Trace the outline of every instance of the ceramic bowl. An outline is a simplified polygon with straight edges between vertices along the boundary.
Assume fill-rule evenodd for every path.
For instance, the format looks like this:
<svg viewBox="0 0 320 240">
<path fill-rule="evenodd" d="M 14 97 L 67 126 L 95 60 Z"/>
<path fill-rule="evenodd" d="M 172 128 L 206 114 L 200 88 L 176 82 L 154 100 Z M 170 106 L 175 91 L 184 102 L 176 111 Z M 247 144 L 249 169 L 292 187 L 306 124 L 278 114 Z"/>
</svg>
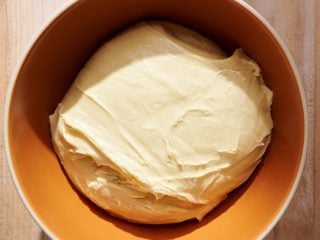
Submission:
<svg viewBox="0 0 320 240">
<path fill-rule="evenodd" d="M 281 40 L 271 27 L 257 12 L 244 2 L 231 0 L 182 0 L 168 1 L 132 0 L 120 1 L 82 0 L 68 5 L 42 28 L 26 52 L 9 86 L 5 109 L 4 130 L 5 150 L 11 173 L 16 187 L 22 200 L 35 220 L 52 239 L 72 240 L 93 239 L 208 239 L 257 239 L 265 237 L 282 215 L 292 198 L 301 174 L 305 157 L 307 138 L 306 106 L 299 77 L 291 56 Z M 271 144 L 262 162 L 248 181 L 239 188 L 231 193 L 227 199 L 200 222 L 194 221 L 171 225 L 157 226 L 134 224 L 112 217 L 94 205 L 75 190 L 68 180 L 61 167 L 51 144 L 48 117 L 53 112 L 81 68 L 103 41 L 136 22 L 147 19 L 153 19 L 171 21 L 193 29 L 216 41 L 229 54 L 237 47 L 243 48 L 247 54 L 257 61 L 261 67 L 264 80 L 274 93 L 274 101 L 272 107 L 274 126 Z"/>
</svg>

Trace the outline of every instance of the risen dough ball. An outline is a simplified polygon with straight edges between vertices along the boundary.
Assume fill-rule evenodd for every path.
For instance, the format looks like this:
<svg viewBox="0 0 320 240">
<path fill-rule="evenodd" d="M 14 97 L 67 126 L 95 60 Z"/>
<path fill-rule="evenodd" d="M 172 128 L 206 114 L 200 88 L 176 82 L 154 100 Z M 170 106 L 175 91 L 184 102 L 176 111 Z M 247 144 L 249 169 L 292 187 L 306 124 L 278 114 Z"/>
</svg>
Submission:
<svg viewBox="0 0 320 240">
<path fill-rule="evenodd" d="M 269 143 L 272 124 L 270 109 L 273 93 L 261 82 L 259 66 L 240 49 L 236 50 L 231 57 L 227 57 L 222 50 L 209 40 L 191 31 L 176 25 L 161 22 L 139 23 L 107 42 L 95 53 L 82 70 L 50 119 L 53 143 L 56 151 L 67 174 L 76 187 L 91 200 L 114 215 L 136 222 L 157 224 L 178 222 L 194 218 L 200 219 L 224 199 L 229 192 L 247 180 L 259 162 Z"/>
</svg>

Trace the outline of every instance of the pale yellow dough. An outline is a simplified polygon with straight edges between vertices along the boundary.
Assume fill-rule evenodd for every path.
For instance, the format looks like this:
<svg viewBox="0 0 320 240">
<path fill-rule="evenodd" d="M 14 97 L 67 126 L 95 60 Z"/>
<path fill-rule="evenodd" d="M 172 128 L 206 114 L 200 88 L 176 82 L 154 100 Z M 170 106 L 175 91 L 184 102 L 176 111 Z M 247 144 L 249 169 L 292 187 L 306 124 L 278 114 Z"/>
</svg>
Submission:
<svg viewBox="0 0 320 240">
<path fill-rule="evenodd" d="M 95 53 L 82 70 L 50 119 L 52 138 L 55 149 L 68 176 L 80 191 L 98 205 L 113 214 L 134 222 L 158 224 L 178 222 L 194 218 L 200 219 L 224 199 L 229 192 L 247 180 L 259 162 L 269 143 L 271 130 L 273 125 L 270 112 L 272 93 L 261 80 L 259 66 L 239 48 L 229 57 L 214 43 L 196 33 L 176 25 L 160 22 L 150 22 L 138 24 L 107 42 Z"/>
</svg>

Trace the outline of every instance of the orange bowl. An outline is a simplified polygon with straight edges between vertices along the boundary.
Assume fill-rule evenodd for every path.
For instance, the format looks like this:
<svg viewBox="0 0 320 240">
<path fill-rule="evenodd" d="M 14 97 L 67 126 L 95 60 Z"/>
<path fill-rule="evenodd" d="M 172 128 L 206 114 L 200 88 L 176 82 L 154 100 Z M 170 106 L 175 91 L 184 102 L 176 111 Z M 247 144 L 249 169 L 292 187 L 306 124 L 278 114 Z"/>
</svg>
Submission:
<svg viewBox="0 0 320 240">
<path fill-rule="evenodd" d="M 297 70 L 290 55 L 278 36 L 261 16 L 246 4 L 241 1 L 227 0 L 189 0 L 163 1 L 135 0 L 119 1 L 83 0 L 69 5 L 43 28 L 27 51 L 9 87 L 5 110 L 5 149 L 11 173 L 19 194 L 27 208 L 36 221 L 52 239 L 142 239 L 254 239 L 263 238 L 272 228 L 282 215 L 292 197 L 301 174 L 305 157 L 307 138 L 306 106 Z M 229 195 L 227 199 L 200 222 L 192 221 L 171 225 L 156 226 L 135 224 L 114 218 L 98 208 L 75 191 L 65 175 L 54 152 L 50 137 L 48 117 L 54 110 L 81 68 L 101 43 L 122 29 L 142 19 L 157 19 L 175 22 L 195 30 L 214 40 L 229 53 L 237 47 L 241 47 L 260 64 L 265 82 L 274 91 L 274 102 L 272 106 L 272 114 L 274 122 L 272 141 L 262 163 L 248 181 Z"/>
</svg>

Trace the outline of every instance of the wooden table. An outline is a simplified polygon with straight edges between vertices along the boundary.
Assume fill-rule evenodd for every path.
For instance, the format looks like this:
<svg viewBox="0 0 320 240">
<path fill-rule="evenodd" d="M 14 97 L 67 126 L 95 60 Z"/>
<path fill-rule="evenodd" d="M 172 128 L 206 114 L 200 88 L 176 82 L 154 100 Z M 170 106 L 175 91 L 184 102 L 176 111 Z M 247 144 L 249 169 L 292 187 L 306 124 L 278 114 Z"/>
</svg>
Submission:
<svg viewBox="0 0 320 240">
<path fill-rule="evenodd" d="M 320 171 L 318 171 L 320 164 L 320 73 L 320 51 L 320 4 L 320 0 L 245 0 L 256 9 L 267 19 L 280 35 L 290 50 L 298 66 L 302 78 L 307 100 L 310 126 L 309 133 L 309 146 L 306 164 L 300 184 L 294 198 L 282 219 L 266 239 L 271 240 L 305 240 L 320 240 Z M 12 75 L 14 67 L 26 46 L 40 26 L 51 17 L 53 13 L 62 7 L 69 0 L 0 0 L 0 116 L 2 117 L 4 97 L 8 81 Z M 45 240 L 49 239 L 28 214 L 17 194 L 10 177 L 2 149 L 3 143 L 2 118 L 0 123 L 0 148 L 2 152 L 0 158 L 0 240 Z"/>
</svg>

